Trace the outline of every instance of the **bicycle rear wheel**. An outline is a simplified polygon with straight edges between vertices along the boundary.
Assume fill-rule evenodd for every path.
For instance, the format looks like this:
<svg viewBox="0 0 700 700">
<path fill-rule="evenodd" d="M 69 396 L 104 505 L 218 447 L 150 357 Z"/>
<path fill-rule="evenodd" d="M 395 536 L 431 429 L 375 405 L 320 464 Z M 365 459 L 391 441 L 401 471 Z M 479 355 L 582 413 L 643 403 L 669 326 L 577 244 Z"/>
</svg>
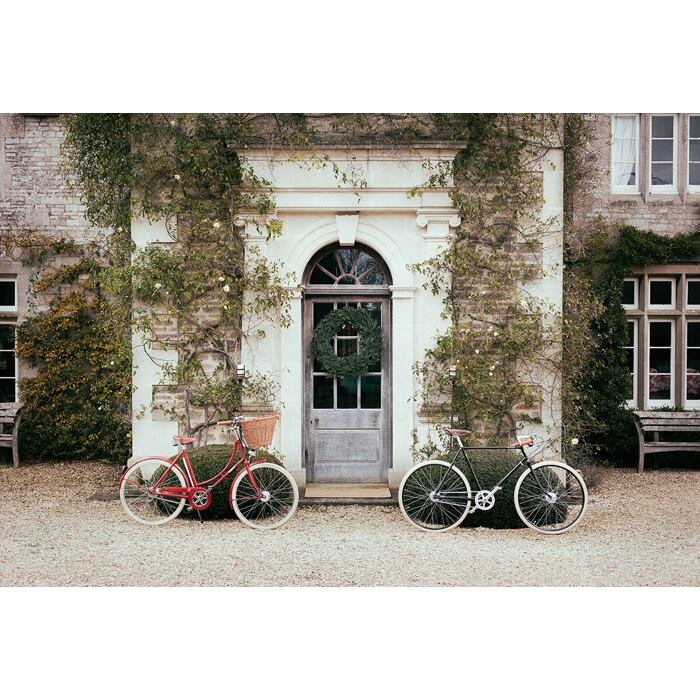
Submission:
<svg viewBox="0 0 700 700">
<path fill-rule="evenodd" d="M 580 474 L 572 468 L 561 463 L 543 462 L 523 472 L 515 486 L 514 495 L 515 507 L 519 516 L 528 527 L 544 534 L 560 534 L 572 529 L 581 521 L 587 507 L 588 497 L 586 486 Z"/>
<path fill-rule="evenodd" d="M 402 512 L 406 519 L 418 528 L 429 531 L 445 531 L 458 526 L 467 516 L 471 503 L 471 491 L 465 475 L 457 468 L 444 461 L 430 461 L 415 465 L 404 477 L 399 488 L 399 504 Z"/>
<path fill-rule="evenodd" d="M 272 529 L 284 525 L 295 513 L 298 503 L 298 489 L 295 481 L 286 469 L 271 463 L 252 464 L 250 470 L 258 490 L 254 485 L 247 470 L 243 470 L 233 482 L 231 490 L 231 504 L 238 518 L 247 525 L 256 529 Z"/>
<path fill-rule="evenodd" d="M 141 524 L 152 525 L 158 525 L 163 524 L 177 517 L 185 506 L 186 499 L 169 496 L 164 497 L 148 493 L 149 489 L 157 483 L 170 464 L 166 459 L 148 459 L 133 465 L 128 469 L 123 478 L 120 487 L 120 500 L 124 509 L 128 515 Z M 186 486 L 185 478 L 178 467 L 173 466 L 160 486 L 173 487 L 182 487 Z"/>
</svg>

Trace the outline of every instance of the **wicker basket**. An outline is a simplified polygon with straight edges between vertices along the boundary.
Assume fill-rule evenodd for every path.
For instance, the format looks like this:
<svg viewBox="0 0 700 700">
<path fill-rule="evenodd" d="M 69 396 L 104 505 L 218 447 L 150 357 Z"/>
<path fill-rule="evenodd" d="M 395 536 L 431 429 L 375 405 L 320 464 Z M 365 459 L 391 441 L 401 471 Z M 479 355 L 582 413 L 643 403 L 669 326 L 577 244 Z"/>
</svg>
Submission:
<svg viewBox="0 0 700 700">
<path fill-rule="evenodd" d="M 243 437 L 250 448 L 255 449 L 264 446 L 270 445 L 272 441 L 278 416 L 276 414 L 259 418 L 251 418 L 242 420 L 240 424 Z"/>
</svg>

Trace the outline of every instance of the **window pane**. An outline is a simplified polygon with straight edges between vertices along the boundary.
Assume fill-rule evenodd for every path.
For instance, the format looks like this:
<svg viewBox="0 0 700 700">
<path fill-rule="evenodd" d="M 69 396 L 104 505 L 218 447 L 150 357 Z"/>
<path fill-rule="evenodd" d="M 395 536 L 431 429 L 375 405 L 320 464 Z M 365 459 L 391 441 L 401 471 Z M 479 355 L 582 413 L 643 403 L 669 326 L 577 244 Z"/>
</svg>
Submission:
<svg viewBox="0 0 700 700">
<path fill-rule="evenodd" d="M 13 352 L 0 352 L 0 377 L 6 378 L 10 377 L 15 378 L 15 356 Z"/>
<path fill-rule="evenodd" d="M 652 161 L 673 161 L 673 140 L 653 140 L 652 145 Z"/>
<path fill-rule="evenodd" d="M 337 339 L 337 351 L 336 353 L 338 357 L 344 357 L 357 354 L 358 339 Z"/>
<path fill-rule="evenodd" d="M 317 266 L 312 272 L 310 278 L 310 284 L 334 284 L 335 278 L 331 277 L 323 270 Z"/>
<path fill-rule="evenodd" d="M 635 289 L 636 283 L 631 280 L 623 282 L 623 287 L 622 304 L 632 306 L 635 304 Z"/>
<path fill-rule="evenodd" d="M 689 369 L 686 379 L 687 398 L 690 400 L 700 400 L 700 373 Z"/>
<path fill-rule="evenodd" d="M 669 375 L 649 374 L 649 398 L 653 400 L 669 400 L 671 395 L 670 393 L 671 383 Z"/>
<path fill-rule="evenodd" d="M 323 376 L 314 376 L 313 381 L 313 407 L 317 409 L 333 409 L 333 377 Z"/>
<path fill-rule="evenodd" d="M 357 376 L 337 378 L 337 408 L 342 409 L 357 408 Z"/>
<path fill-rule="evenodd" d="M 700 185 L 700 163 L 692 163 L 689 167 L 689 185 Z"/>
<path fill-rule="evenodd" d="M 673 138 L 674 120 L 673 116 L 652 116 L 652 137 L 657 138 Z"/>
<path fill-rule="evenodd" d="M 364 375 L 361 379 L 361 408 L 366 409 L 377 409 L 381 408 L 381 375 Z"/>
<path fill-rule="evenodd" d="M 613 181 L 615 185 L 636 185 L 636 164 L 631 162 L 629 163 L 619 163 L 617 162 L 613 164 Z"/>
<path fill-rule="evenodd" d="M 12 402 L 16 402 L 15 385 L 15 379 L 0 379 L 0 403 Z"/>
<path fill-rule="evenodd" d="M 690 134 L 690 138 L 700 138 L 700 116 L 691 116 L 689 120 Z"/>
<path fill-rule="evenodd" d="M 650 346 L 655 347 L 671 347 L 671 322 L 652 322 L 649 324 L 650 328 Z"/>
<path fill-rule="evenodd" d="M 651 173 L 651 185 L 673 185 L 673 163 L 653 163 Z"/>
<path fill-rule="evenodd" d="M 687 328 L 687 347 L 700 347 L 700 322 L 689 322 Z"/>
<path fill-rule="evenodd" d="M 696 140 L 691 140 L 689 143 L 689 161 L 700 161 L 700 139 Z"/>
<path fill-rule="evenodd" d="M 12 325 L 0 325 L 0 350 L 14 350 L 15 344 L 15 327 Z"/>
<path fill-rule="evenodd" d="M 688 294 L 687 303 L 690 305 L 700 305 L 700 281 L 694 281 L 690 280 L 687 282 L 688 290 Z"/>
<path fill-rule="evenodd" d="M 687 370 L 689 371 L 693 370 L 700 371 L 700 349 L 689 349 L 687 352 Z"/>
<path fill-rule="evenodd" d="M 16 306 L 15 285 L 15 281 L 0 280 L 0 306 L 12 307 Z"/>
<path fill-rule="evenodd" d="M 651 349 L 649 355 L 649 359 L 650 373 L 670 373 L 671 369 L 671 349 Z"/>
<path fill-rule="evenodd" d="M 626 361 L 629 372 L 632 373 L 634 369 L 634 352 L 633 348 L 626 348 Z"/>
<path fill-rule="evenodd" d="M 623 138 L 636 138 L 636 116 L 614 116 L 614 139 L 617 140 Z"/>
<path fill-rule="evenodd" d="M 628 321 L 627 324 L 627 347 L 634 347 L 634 332 L 635 326 L 634 322 Z"/>
<path fill-rule="evenodd" d="M 650 283 L 650 305 L 665 305 L 667 306 L 672 304 L 672 287 L 673 283 L 669 280 L 665 281 L 652 281 Z"/>
<path fill-rule="evenodd" d="M 313 308 L 314 324 L 315 328 L 321 320 L 333 309 L 333 303 L 314 303 Z"/>
</svg>

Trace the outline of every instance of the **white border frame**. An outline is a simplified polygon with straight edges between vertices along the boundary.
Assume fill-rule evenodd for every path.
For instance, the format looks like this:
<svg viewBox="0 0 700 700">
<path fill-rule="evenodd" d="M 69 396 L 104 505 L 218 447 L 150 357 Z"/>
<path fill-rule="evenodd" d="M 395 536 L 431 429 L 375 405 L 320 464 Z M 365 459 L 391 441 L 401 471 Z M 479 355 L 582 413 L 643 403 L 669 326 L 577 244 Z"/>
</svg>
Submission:
<svg viewBox="0 0 700 700">
<path fill-rule="evenodd" d="M 620 113 L 618 114 L 613 114 L 610 123 L 611 148 L 610 155 L 610 179 L 611 193 L 616 194 L 640 194 L 641 191 L 640 184 L 641 175 L 640 170 L 640 140 L 641 132 L 640 115 L 632 113 Z M 614 133 L 615 119 L 619 117 L 634 117 L 636 124 L 636 164 L 635 169 L 636 185 L 614 185 Z"/>
<path fill-rule="evenodd" d="M 0 282 L 12 282 L 14 285 L 14 294 L 15 302 L 14 306 L 0 306 L 0 312 L 18 312 L 18 286 L 16 277 L 8 276 L 0 276 Z"/>
<path fill-rule="evenodd" d="M 661 310 L 663 311 L 676 310 L 677 306 L 677 280 L 675 277 L 665 276 L 649 276 L 647 281 L 646 298 L 646 311 L 652 311 Z M 670 305 L 652 304 L 651 301 L 651 282 L 667 282 L 669 281 L 672 283 L 672 301 Z"/>
<path fill-rule="evenodd" d="M 674 194 L 678 193 L 678 115 L 667 113 L 649 114 L 648 151 L 648 170 L 647 174 L 649 185 L 649 190 L 651 193 Z M 673 117 L 673 183 L 670 185 L 652 185 L 652 158 L 653 130 L 653 121 L 654 117 Z"/>
<path fill-rule="evenodd" d="M 15 349 L 13 352 L 15 363 L 15 372 L 14 376 L 15 384 L 15 398 L 14 402 L 0 402 L 0 405 L 4 403 L 16 403 L 20 401 L 19 380 L 19 362 L 16 347 L 17 338 L 16 335 L 17 323 L 12 320 L 0 320 L 0 326 L 12 326 L 15 331 Z M 3 377 L 3 379 L 8 379 L 8 377 Z M 1 352 L 8 352 L 6 351 L 0 351 Z"/>
<path fill-rule="evenodd" d="M 633 343 L 632 347 L 633 351 L 633 371 L 632 375 L 633 387 L 633 395 L 631 399 L 627 400 L 626 404 L 628 408 L 634 409 L 638 409 L 638 394 L 639 372 L 639 364 L 638 360 L 639 352 L 639 319 L 635 318 L 627 317 L 625 322 L 633 324 Z M 631 346 L 626 345 L 625 350 Z"/>
<path fill-rule="evenodd" d="M 639 309 L 639 285 L 640 279 L 637 277 L 624 277 L 623 282 L 634 282 L 634 301 L 632 305 L 622 303 L 621 305 L 624 309 L 635 310 Z"/>
<path fill-rule="evenodd" d="M 649 408 L 662 408 L 666 407 L 673 408 L 676 404 L 675 388 L 676 374 L 676 359 L 675 355 L 676 347 L 676 326 L 675 319 L 669 318 L 657 318 L 647 316 L 647 324 L 646 363 L 645 390 L 646 406 Z M 650 328 L 650 323 L 671 323 L 670 366 L 670 397 L 668 400 L 658 399 L 650 399 L 649 394 L 650 360 L 651 345 Z M 663 348 L 668 346 L 654 346 L 654 348 Z"/>
<path fill-rule="evenodd" d="M 693 117 L 700 119 L 700 113 L 695 114 L 687 114 L 687 127 L 686 134 L 687 132 L 686 173 L 686 185 L 688 193 L 700 193 L 700 184 L 696 185 L 690 185 L 690 142 L 691 138 L 690 133 L 690 119 Z M 696 140 L 700 143 L 700 138 L 693 139 Z"/>
</svg>

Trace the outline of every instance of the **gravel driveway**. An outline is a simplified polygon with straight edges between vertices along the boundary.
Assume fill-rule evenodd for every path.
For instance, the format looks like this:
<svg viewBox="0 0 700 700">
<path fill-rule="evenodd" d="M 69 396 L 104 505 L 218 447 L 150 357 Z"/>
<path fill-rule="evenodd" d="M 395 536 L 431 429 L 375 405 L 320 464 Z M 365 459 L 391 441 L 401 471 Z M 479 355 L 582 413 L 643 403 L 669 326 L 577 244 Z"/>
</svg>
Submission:
<svg viewBox="0 0 700 700">
<path fill-rule="evenodd" d="M 398 508 L 379 506 L 304 506 L 284 529 L 267 532 L 252 531 L 234 520 L 199 522 L 181 518 L 162 527 L 148 528 L 127 519 L 118 501 L 87 500 L 97 490 L 114 486 L 115 469 L 97 464 L 52 464 L 0 469 L 0 585 L 294 585 L 379 586 L 608 585 L 700 585 L 700 471 L 648 471 L 640 476 L 630 470 L 606 470 L 602 483 L 592 495 L 584 522 L 572 532 L 550 538 L 528 530 L 463 529 L 434 534 L 418 531 L 403 520 Z"/>
</svg>

